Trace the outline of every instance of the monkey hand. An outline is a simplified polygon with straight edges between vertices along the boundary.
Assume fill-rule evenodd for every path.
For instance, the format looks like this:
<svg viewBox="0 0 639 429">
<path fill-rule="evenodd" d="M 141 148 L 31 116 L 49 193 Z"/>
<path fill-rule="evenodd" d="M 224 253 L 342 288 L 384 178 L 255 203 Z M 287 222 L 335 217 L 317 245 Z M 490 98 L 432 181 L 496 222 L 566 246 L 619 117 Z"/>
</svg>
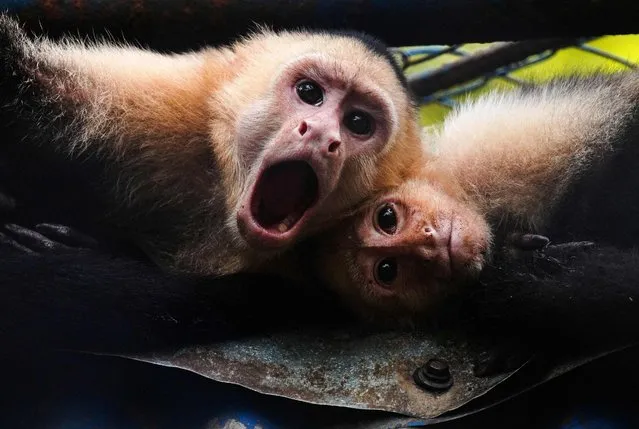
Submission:
<svg viewBox="0 0 639 429">
<path fill-rule="evenodd" d="M 544 317 L 545 310 L 553 310 L 552 303 L 544 300 L 543 296 L 556 297 L 559 291 L 555 283 L 565 276 L 570 276 L 572 271 L 580 266 L 573 261 L 582 259 L 595 248 L 595 243 L 587 241 L 581 241 L 552 244 L 546 236 L 533 234 L 512 234 L 504 247 L 490 264 L 485 267 L 480 277 L 479 286 L 469 300 L 469 311 L 473 313 L 475 334 L 481 337 L 490 337 L 493 344 L 489 351 L 477 356 L 474 365 L 475 376 L 483 377 L 511 371 L 522 365 L 533 355 L 537 355 L 538 333 L 534 331 L 523 333 L 529 323 L 534 326 L 538 325 L 539 317 Z M 550 341 L 549 337 L 542 337 L 543 341 Z M 557 314 L 562 314 L 561 310 L 555 310 Z"/>
<path fill-rule="evenodd" d="M 48 253 L 70 253 L 97 248 L 97 241 L 69 227 L 61 225 L 43 223 L 35 226 L 34 230 L 29 229 L 19 225 L 13 224 L 6 224 L 0 231 L 0 244 L 11 248 L 19 252 L 37 255 Z"/>
<path fill-rule="evenodd" d="M 503 248 L 497 251 L 492 265 L 514 270 L 523 269 L 528 270 L 533 269 L 539 274 L 554 274 L 560 271 L 572 259 L 595 248 L 595 243 L 590 241 L 578 241 L 552 244 L 549 238 L 540 234 L 524 233 L 513 233 L 507 239 Z"/>
<path fill-rule="evenodd" d="M 513 249 L 521 251 L 543 251 L 548 254 L 552 254 L 556 256 L 566 256 L 595 248 L 595 243 L 590 241 L 582 241 L 568 242 L 557 244 L 552 244 L 549 238 L 543 235 L 530 233 L 512 233 L 507 240 L 507 246 Z"/>
</svg>

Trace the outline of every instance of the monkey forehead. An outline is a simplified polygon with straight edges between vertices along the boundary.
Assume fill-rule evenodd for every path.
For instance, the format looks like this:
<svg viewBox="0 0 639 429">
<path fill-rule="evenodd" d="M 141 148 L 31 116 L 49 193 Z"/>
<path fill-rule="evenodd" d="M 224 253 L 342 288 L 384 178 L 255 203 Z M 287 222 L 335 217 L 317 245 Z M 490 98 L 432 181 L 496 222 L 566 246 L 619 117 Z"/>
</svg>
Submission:
<svg viewBox="0 0 639 429">
<path fill-rule="evenodd" d="M 398 78 L 394 69 L 387 59 L 372 50 L 361 41 L 355 38 L 318 32 L 281 32 L 277 33 L 262 29 L 261 31 L 252 35 L 241 44 L 236 46 L 237 51 L 248 50 L 247 55 L 253 58 L 258 64 L 262 64 L 263 70 L 270 65 L 278 65 L 280 68 L 303 57 L 312 56 L 323 60 L 323 65 L 334 71 L 336 75 L 341 76 L 351 82 L 368 81 L 370 85 L 383 91 L 393 100 L 397 108 L 401 109 L 411 102 L 406 90 Z"/>
<path fill-rule="evenodd" d="M 384 191 L 376 196 L 375 203 L 371 206 L 375 206 L 390 199 L 404 202 L 413 201 L 430 201 L 432 196 L 443 193 L 437 186 L 436 183 L 432 183 L 428 180 L 416 177 L 406 181 L 398 186 Z"/>
</svg>

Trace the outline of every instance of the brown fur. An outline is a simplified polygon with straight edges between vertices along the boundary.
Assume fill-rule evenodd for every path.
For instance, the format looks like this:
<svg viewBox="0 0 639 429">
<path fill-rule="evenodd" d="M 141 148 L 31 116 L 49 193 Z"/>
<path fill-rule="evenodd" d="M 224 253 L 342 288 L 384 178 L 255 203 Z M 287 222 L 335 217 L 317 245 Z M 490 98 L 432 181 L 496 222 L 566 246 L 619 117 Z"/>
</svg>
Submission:
<svg viewBox="0 0 639 429">
<path fill-rule="evenodd" d="M 415 106 L 386 59 L 376 55 L 365 44 L 355 38 L 319 33 L 258 31 L 229 46 L 181 54 L 162 54 L 128 46 L 118 46 L 106 43 L 90 44 L 69 40 L 57 44 L 46 39 L 28 40 L 8 17 L 0 15 L 0 23 L 23 55 L 18 64 L 24 78 L 58 114 L 49 120 L 49 129 L 61 131 L 46 142 L 71 159 L 87 155 L 99 157 L 106 172 L 108 194 L 100 197 L 108 202 L 110 222 L 129 230 L 135 241 L 163 267 L 202 274 L 223 274 L 256 268 L 294 243 L 277 249 L 257 248 L 247 241 L 236 215 L 246 204 L 248 193 L 264 157 L 282 150 L 273 146 L 287 121 L 279 85 L 294 74 L 302 78 L 318 74 L 330 79 L 346 97 L 358 97 L 383 108 L 379 134 L 386 137 L 374 147 L 349 153 L 341 168 L 328 174 L 337 184 L 298 235 L 303 236 L 323 230 L 374 192 L 400 183 L 422 162 Z M 261 137 L 253 148 L 244 140 L 245 135 Z"/>
</svg>

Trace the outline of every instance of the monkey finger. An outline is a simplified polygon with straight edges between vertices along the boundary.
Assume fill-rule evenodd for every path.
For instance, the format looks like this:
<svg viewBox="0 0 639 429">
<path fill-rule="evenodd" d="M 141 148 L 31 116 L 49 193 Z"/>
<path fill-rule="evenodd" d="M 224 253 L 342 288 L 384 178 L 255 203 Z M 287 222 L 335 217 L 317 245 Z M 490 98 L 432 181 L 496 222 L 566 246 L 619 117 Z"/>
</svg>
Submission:
<svg viewBox="0 0 639 429">
<path fill-rule="evenodd" d="M 564 266 L 558 258 L 545 254 L 535 255 L 534 260 L 534 264 L 535 268 L 546 274 L 554 275 L 559 273 L 563 270 Z"/>
<path fill-rule="evenodd" d="M 523 233 L 516 233 L 511 235 L 509 241 L 511 245 L 521 250 L 527 250 L 525 251 L 542 249 L 549 244 L 550 240 L 545 236 L 537 234 Z"/>
<path fill-rule="evenodd" d="M 544 249 L 544 253 L 555 257 L 568 256 L 587 251 L 593 250 L 595 247 L 595 243 L 590 241 L 580 241 L 578 242 L 570 242 L 558 244 L 551 245 Z"/>
<path fill-rule="evenodd" d="M 18 243 L 1 232 L 0 233 L 0 245 L 12 247 L 14 249 L 21 252 L 34 255 L 37 255 L 37 253 L 30 249 Z"/>
<path fill-rule="evenodd" d="M 97 248 L 98 244 L 97 240 L 74 229 L 74 228 L 62 225 L 42 223 L 35 226 L 36 231 L 54 240 L 67 246 L 79 248 Z"/>
<path fill-rule="evenodd" d="M 9 232 L 11 236 L 17 243 L 26 247 L 36 252 L 48 252 L 61 249 L 69 249 L 69 247 L 54 241 L 37 232 L 31 230 L 15 224 L 5 224 L 5 230 Z"/>
</svg>

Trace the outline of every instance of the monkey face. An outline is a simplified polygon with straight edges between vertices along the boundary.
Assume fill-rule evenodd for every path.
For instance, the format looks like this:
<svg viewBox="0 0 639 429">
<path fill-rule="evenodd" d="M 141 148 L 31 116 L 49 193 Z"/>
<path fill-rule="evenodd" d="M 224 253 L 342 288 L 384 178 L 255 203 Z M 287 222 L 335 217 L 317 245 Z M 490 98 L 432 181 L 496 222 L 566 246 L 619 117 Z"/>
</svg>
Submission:
<svg viewBox="0 0 639 429">
<path fill-rule="evenodd" d="M 357 67 L 318 54 L 304 56 L 285 67 L 279 74 L 271 90 L 243 115 L 238 128 L 239 142 L 245 149 L 241 155 L 247 166 L 254 165 L 247 189 L 241 199 L 237 220 L 239 229 L 251 246 L 258 248 L 281 248 L 291 244 L 303 233 L 315 228 L 362 199 L 371 188 L 371 170 L 378 155 L 386 146 L 397 125 L 397 113 L 392 100 L 372 78 L 359 76 Z M 254 149 L 263 145 L 263 151 Z"/>
<path fill-rule="evenodd" d="M 326 279 L 329 285 L 345 296 L 365 313 L 371 311 L 384 314 L 413 314 L 427 309 L 454 286 L 460 285 L 477 275 L 482 267 L 491 237 L 488 225 L 481 215 L 473 207 L 424 181 L 409 181 L 396 190 L 381 196 L 357 215 L 351 224 L 336 232 L 327 242 L 319 271 Z"/>
</svg>

